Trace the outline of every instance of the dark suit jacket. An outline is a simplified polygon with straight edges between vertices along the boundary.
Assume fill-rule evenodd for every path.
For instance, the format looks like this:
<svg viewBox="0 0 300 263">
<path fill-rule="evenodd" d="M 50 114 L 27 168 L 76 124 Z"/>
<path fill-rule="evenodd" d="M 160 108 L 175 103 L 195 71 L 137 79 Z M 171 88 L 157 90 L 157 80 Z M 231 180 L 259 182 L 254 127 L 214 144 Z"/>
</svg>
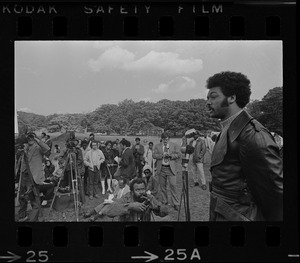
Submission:
<svg viewBox="0 0 300 263">
<path fill-rule="evenodd" d="M 42 162 L 43 162 L 43 157 L 45 152 L 49 151 L 49 146 L 40 140 L 39 143 L 35 142 L 35 144 L 31 146 L 30 147 L 30 151 L 28 151 L 29 147 L 28 144 L 24 149 L 25 153 L 27 153 L 27 156 L 30 170 L 32 174 L 35 183 L 37 184 L 41 184 L 43 183 L 45 179 Z M 23 171 L 25 167 L 25 162 L 22 162 L 22 163 L 21 171 Z"/>
<path fill-rule="evenodd" d="M 216 192 L 230 198 L 213 198 L 211 201 L 210 213 L 211 219 L 215 217 L 215 212 L 219 213 L 227 220 L 267 220 L 271 221 L 283 219 L 283 173 L 282 160 L 279 155 L 279 149 L 272 135 L 268 130 L 245 111 L 243 111 L 232 121 L 225 137 L 219 136 L 213 150 L 211 163 L 212 185 L 212 193 Z M 229 204 L 235 210 L 231 212 L 225 207 Z M 231 199 L 230 196 L 237 196 Z M 225 206 L 221 203 L 225 201 Z M 238 214 L 242 215 L 239 218 Z"/>
<path fill-rule="evenodd" d="M 135 164 L 135 160 L 134 158 L 132 149 L 128 148 L 126 148 L 124 152 L 123 152 L 121 156 L 120 167 L 120 174 L 128 179 L 132 179 L 136 175 Z"/>
<path fill-rule="evenodd" d="M 203 163 L 204 161 L 204 157 L 206 150 L 206 145 L 204 140 L 199 137 L 196 141 L 196 143 L 193 155 L 193 162 L 198 163 Z M 190 145 L 192 145 L 193 141 L 192 142 L 191 140 Z"/>
<path fill-rule="evenodd" d="M 171 157 L 170 162 L 170 166 L 171 170 L 175 176 L 177 174 L 176 167 L 176 160 L 180 158 L 181 156 L 180 149 L 178 145 L 172 142 L 169 142 L 169 153 Z M 159 175 L 161 171 L 163 155 L 163 143 L 160 143 L 154 146 L 153 154 L 153 158 L 157 160 L 156 165 L 157 170 L 157 174 Z"/>
<path fill-rule="evenodd" d="M 141 144 L 139 144 L 139 148 L 140 149 L 136 150 L 135 151 L 136 143 L 132 148 L 134 154 L 135 160 L 135 161 L 139 162 L 144 160 L 144 156 L 143 158 L 144 152 L 144 146 Z"/>
</svg>

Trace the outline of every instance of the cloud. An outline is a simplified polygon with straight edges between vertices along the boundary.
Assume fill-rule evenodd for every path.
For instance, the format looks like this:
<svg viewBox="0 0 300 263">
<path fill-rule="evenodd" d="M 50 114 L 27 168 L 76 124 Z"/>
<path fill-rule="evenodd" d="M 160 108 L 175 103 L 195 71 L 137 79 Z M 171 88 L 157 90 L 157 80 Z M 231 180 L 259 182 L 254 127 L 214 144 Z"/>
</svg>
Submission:
<svg viewBox="0 0 300 263">
<path fill-rule="evenodd" d="M 27 112 L 28 113 L 33 113 L 33 110 L 29 109 L 31 108 L 23 107 L 25 108 L 21 108 L 17 111 Z"/>
<path fill-rule="evenodd" d="M 96 72 L 100 71 L 105 68 L 112 69 L 122 68 L 126 65 L 131 63 L 134 61 L 135 55 L 131 52 L 121 48 L 118 46 L 112 46 L 114 47 L 110 47 L 105 51 L 102 54 L 97 60 L 91 59 L 88 61 L 88 65 L 92 68 L 92 70 Z"/>
<path fill-rule="evenodd" d="M 203 64 L 201 59 L 183 59 L 179 58 L 179 54 L 171 52 L 160 52 L 152 51 L 147 54 L 141 58 L 128 64 L 124 64 L 124 68 L 129 71 L 155 71 L 162 72 L 168 74 L 185 74 L 197 72 L 203 69 Z"/>
<path fill-rule="evenodd" d="M 155 89 L 151 89 L 156 93 L 160 93 L 177 92 L 181 92 L 193 89 L 196 87 L 196 83 L 195 80 L 185 76 L 180 76 L 182 77 L 177 77 L 167 83 L 165 83 L 159 84 L 159 86 Z"/>
<path fill-rule="evenodd" d="M 162 52 L 152 51 L 137 59 L 135 54 L 129 51 L 118 46 L 109 46 L 107 50 L 102 53 L 97 59 L 89 59 L 88 64 L 92 69 L 93 71 L 97 72 L 103 69 L 120 69 L 129 72 L 154 72 L 171 75 L 184 74 L 188 74 L 197 72 L 202 70 L 203 66 L 202 60 L 193 58 L 185 59 L 180 58 L 178 53 L 170 52 Z"/>
</svg>

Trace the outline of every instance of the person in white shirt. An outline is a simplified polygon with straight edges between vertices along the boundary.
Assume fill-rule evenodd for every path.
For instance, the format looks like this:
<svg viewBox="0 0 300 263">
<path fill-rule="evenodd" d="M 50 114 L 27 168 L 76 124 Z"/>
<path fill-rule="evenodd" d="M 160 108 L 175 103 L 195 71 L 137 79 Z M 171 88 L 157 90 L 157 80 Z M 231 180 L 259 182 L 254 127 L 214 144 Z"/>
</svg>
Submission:
<svg viewBox="0 0 300 263">
<path fill-rule="evenodd" d="M 153 170 L 153 142 L 149 142 L 148 144 L 148 148 L 145 152 L 144 154 L 145 164 L 146 166 L 148 163 Z"/>
<path fill-rule="evenodd" d="M 99 180 L 100 174 L 100 167 L 101 163 L 103 163 L 105 159 L 103 152 L 97 148 L 97 142 L 93 141 L 94 142 L 91 142 L 92 149 L 85 154 L 84 159 L 84 163 L 88 168 L 88 179 L 87 190 L 90 200 L 93 200 L 93 197 L 98 198 L 96 187 Z"/>
</svg>

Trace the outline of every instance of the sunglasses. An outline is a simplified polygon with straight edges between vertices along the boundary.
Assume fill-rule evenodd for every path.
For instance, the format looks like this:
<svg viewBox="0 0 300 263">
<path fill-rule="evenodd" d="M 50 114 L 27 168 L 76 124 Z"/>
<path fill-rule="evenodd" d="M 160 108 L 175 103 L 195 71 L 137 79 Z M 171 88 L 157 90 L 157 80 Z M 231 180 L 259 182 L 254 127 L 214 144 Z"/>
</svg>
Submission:
<svg viewBox="0 0 300 263">
<path fill-rule="evenodd" d="M 150 173 L 150 171 L 146 171 L 143 173 L 148 174 Z"/>
</svg>

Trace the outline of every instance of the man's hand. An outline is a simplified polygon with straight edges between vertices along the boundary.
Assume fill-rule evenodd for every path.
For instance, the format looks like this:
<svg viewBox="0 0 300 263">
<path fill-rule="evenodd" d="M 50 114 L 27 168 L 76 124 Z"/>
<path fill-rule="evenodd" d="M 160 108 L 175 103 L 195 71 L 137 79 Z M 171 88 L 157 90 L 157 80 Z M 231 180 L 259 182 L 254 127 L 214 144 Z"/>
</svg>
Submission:
<svg viewBox="0 0 300 263">
<path fill-rule="evenodd" d="M 131 210 L 143 212 L 145 211 L 147 207 L 144 203 L 134 202 L 132 203 L 130 203 L 129 208 Z"/>
<path fill-rule="evenodd" d="M 164 158 L 169 158 L 170 157 L 168 153 L 166 152 L 164 152 L 163 155 Z"/>
</svg>

